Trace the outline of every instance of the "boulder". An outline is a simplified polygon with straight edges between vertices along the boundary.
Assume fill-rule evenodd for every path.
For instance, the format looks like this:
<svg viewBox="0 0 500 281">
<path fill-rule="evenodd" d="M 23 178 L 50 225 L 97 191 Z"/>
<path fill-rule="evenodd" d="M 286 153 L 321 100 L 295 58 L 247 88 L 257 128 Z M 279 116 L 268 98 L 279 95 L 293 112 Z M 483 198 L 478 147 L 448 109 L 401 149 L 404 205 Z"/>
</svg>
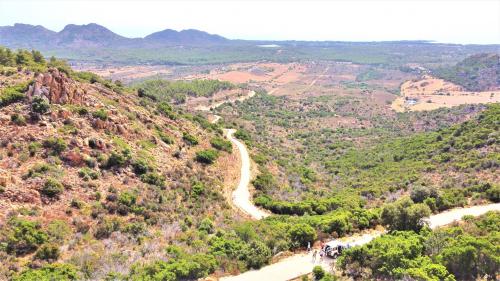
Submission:
<svg viewBox="0 0 500 281">
<path fill-rule="evenodd" d="M 48 73 L 41 73 L 36 75 L 33 84 L 29 86 L 27 94 L 28 99 L 32 100 L 35 97 L 47 98 L 50 103 L 59 104 L 82 104 L 87 94 L 86 90 L 82 88 L 80 84 L 67 77 L 65 73 L 60 72 L 56 69 L 51 68 Z"/>
</svg>

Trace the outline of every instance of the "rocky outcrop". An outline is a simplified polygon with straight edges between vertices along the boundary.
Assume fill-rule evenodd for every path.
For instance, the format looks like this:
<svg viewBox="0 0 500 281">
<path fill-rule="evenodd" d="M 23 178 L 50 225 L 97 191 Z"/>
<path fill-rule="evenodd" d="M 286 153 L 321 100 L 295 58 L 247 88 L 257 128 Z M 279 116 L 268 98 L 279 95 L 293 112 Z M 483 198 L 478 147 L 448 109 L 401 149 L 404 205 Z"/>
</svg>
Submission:
<svg viewBox="0 0 500 281">
<path fill-rule="evenodd" d="M 79 84 L 67 76 L 66 74 L 55 69 L 51 69 L 46 73 L 40 73 L 35 76 L 34 84 L 30 85 L 26 96 L 31 100 L 35 97 L 41 97 L 48 100 L 50 103 L 59 104 L 82 104 L 87 93 Z"/>
</svg>

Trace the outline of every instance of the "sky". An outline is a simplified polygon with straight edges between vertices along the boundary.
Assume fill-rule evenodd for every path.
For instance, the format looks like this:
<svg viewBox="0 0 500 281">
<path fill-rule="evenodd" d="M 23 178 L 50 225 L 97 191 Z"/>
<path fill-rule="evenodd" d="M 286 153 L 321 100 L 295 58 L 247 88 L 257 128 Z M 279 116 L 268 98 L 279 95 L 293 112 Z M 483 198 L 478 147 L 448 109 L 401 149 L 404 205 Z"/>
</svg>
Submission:
<svg viewBox="0 0 500 281">
<path fill-rule="evenodd" d="M 231 39 L 281 40 L 377 41 L 396 40 L 430 40 L 447 43 L 476 44 L 500 44 L 500 0 L 390 0 L 386 1 L 368 0 L 335 1 L 321 0 L 252 0 L 222 0 L 217 1 L 205 0 L 164 1 L 114 0 L 0 0 L 0 26 L 22 23 L 41 25 L 58 32 L 67 24 L 85 24 L 93 22 L 102 25 L 123 36 L 130 37 L 143 37 L 151 33 L 168 28 L 179 30 L 193 28 L 215 33 Z"/>
</svg>

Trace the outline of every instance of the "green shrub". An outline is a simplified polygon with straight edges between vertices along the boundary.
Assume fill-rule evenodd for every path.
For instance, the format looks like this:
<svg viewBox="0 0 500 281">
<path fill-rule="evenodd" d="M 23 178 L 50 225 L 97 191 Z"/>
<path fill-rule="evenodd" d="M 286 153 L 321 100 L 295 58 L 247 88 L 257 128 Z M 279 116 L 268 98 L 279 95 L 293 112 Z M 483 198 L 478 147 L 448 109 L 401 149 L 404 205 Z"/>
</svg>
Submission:
<svg viewBox="0 0 500 281">
<path fill-rule="evenodd" d="M 35 259 L 50 261 L 54 261 L 58 259 L 60 255 L 59 247 L 57 245 L 51 244 L 43 244 L 37 251 L 35 255 Z"/>
<path fill-rule="evenodd" d="M 214 225 L 213 221 L 208 218 L 204 218 L 200 223 L 197 230 L 205 232 L 209 234 L 213 232 Z"/>
<path fill-rule="evenodd" d="M 25 98 L 25 96 L 24 92 L 26 91 L 27 85 L 25 84 L 19 84 L 14 86 L 3 89 L 0 93 L 0 107 L 3 107 L 8 105 L 14 103 L 21 101 Z"/>
<path fill-rule="evenodd" d="M 37 248 L 48 240 L 48 237 L 46 233 L 42 231 L 41 226 L 39 223 L 17 218 L 13 218 L 8 221 L 8 225 L 6 230 L 7 234 L 5 239 L 6 247 L 7 252 L 11 254 L 22 255 L 34 252 Z"/>
<path fill-rule="evenodd" d="M 26 125 L 26 120 L 24 116 L 17 113 L 15 113 L 11 115 L 11 121 L 15 124 L 19 126 L 23 126 Z"/>
<path fill-rule="evenodd" d="M 246 260 L 247 266 L 254 269 L 258 269 L 267 264 L 272 256 L 271 249 L 264 243 L 260 241 L 254 240 L 248 246 L 244 254 L 244 259 Z"/>
<path fill-rule="evenodd" d="M 27 269 L 17 276 L 13 277 L 13 281 L 53 281 L 72 280 L 76 280 L 80 279 L 78 273 L 76 269 L 73 265 L 65 264 L 50 264 L 37 269 Z"/>
<path fill-rule="evenodd" d="M 195 158 L 196 160 L 197 161 L 204 164 L 211 164 L 215 162 L 219 155 L 217 151 L 212 149 L 205 149 L 207 150 L 198 151 Z"/>
<path fill-rule="evenodd" d="M 53 154 L 56 155 L 60 155 L 63 151 L 67 149 L 67 145 L 64 140 L 65 139 L 60 138 L 50 137 L 43 142 L 43 146 L 46 148 L 51 149 Z"/>
<path fill-rule="evenodd" d="M 92 114 L 93 117 L 105 121 L 108 119 L 108 112 L 103 109 L 99 109 L 95 111 Z"/>
<path fill-rule="evenodd" d="M 215 149 L 225 151 L 231 153 L 232 151 L 232 144 L 231 142 L 220 137 L 214 137 L 216 138 L 212 138 L 210 142 L 211 144 Z"/>
<path fill-rule="evenodd" d="M 85 168 L 81 168 L 78 172 L 79 176 L 85 181 L 92 180 L 90 179 L 95 180 L 99 178 L 99 173 L 96 171 L 87 167 L 83 167 Z"/>
<path fill-rule="evenodd" d="M 142 175 L 148 172 L 153 170 L 153 169 L 146 161 L 142 159 L 137 159 L 139 160 L 135 160 L 132 164 L 133 170 L 136 175 Z"/>
<path fill-rule="evenodd" d="M 326 273 L 322 267 L 320 266 L 314 266 L 313 271 L 312 270 L 315 280 L 320 280 L 324 277 Z"/>
<path fill-rule="evenodd" d="M 112 233 L 120 230 L 120 221 L 114 218 L 110 218 L 112 219 L 106 219 L 98 223 L 94 235 L 97 239 L 102 239 L 109 238 Z"/>
<path fill-rule="evenodd" d="M 159 131 L 158 130 L 158 134 L 160 138 L 165 144 L 170 144 L 168 145 L 174 144 L 174 139 L 170 136 L 163 132 Z"/>
<path fill-rule="evenodd" d="M 418 231 L 425 225 L 422 219 L 429 216 L 431 212 L 430 208 L 425 204 L 414 204 L 410 198 L 406 197 L 394 202 L 396 203 L 386 204 L 383 208 L 381 216 L 382 220 L 385 225 L 388 225 L 390 230 L 409 230 Z"/>
<path fill-rule="evenodd" d="M 146 183 L 157 186 L 163 188 L 165 185 L 165 177 L 157 173 L 153 172 L 149 172 L 141 176 L 141 180 Z"/>
<path fill-rule="evenodd" d="M 47 113 L 50 109 L 50 105 L 47 100 L 40 97 L 34 97 L 31 104 L 31 111 L 35 113 L 42 114 L 43 114 Z"/>
<path fill-rule="evenodd" d="M 64 190 L 63 186 L 60 182 L 55 179 L 51 178 L 50 178 L 48 179 L 47 179 L 41 190 L 41 193 L 46 196 L 50 198 L 54 198 L 59 196 Z"/>
<path fill-rule="evenodd" d="M 191 145 L 195 145 L 199 144 L 199 143 L 198 139 L 194 136 L 188 133 L 183 133 L 183 139 L 187 144 Z"/>
<path fill-rule="evenodd" d="M 129 157 L 129 152 L 125 151 L 121 152 L 123 153 L 112 152 L 111 154 L 106 161 L 104 168 L 110 169 L 115 167 L 118 168 L 125 167 L 128 163 L 130 156 Z"/>
<path fill-rule="evenodd" d="M 308 242 L 311 243 L 317 238 L 316 230 L 309 225 L 304 223 L 298 223 L 300 224 L 295 224 L 291 226 L 288 232 L 290 236 L 292 243 L 293 244 L 297 247 L 302 246 L 306 246 Z"/>
<path fill-rule="evenodd" d="M 246 141 L 250 141 L 251 139 L 250 133 L 245 130 L 241 129 L 239 129 L 234 133 L 234 137 L 235 137 L 241 140 Z"/>
<path fill-rule="evenodd" d="M 165 102 L 160 102 L 157 107 L 158 111 L 159 112 L 164 115 L 173 120 L 175 120 L 177 117 L 171 105 Z"/>
</svg>

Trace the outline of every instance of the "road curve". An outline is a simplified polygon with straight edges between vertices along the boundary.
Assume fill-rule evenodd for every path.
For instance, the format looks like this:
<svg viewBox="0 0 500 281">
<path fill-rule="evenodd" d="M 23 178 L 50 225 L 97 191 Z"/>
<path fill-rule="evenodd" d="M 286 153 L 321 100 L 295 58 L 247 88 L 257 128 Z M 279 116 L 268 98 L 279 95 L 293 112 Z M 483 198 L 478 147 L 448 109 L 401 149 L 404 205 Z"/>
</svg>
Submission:
<svg viewBox="0 0 500 281">
<path fill-rule="evenodd" d="M 241 159 L 241 163 L 240 180 L 237 187 L 232 194 L 233 203 L 240 209 L 254 219 L 259 220 L 268 216 L 270 214 L 255 206 L 252 202 L 248 186 L 249 187 L 251 175 L 250 164 L 250 158 L 246 146 L 234 137 L 233 134 L 237 131 L 234 129 L 225 129 L 226 136 L 232 143 L 236 145 L 240 154 Z"/>
<path fill-rule="evenodd" d="M 317 262 L 313 262 L 311 254 L 297 254 L 257 270 L 252 270 L 236 276 L 225 277 L 220 279 L 222 281 L 239 281 L 268 280 L 283 281 L 292 279 L 311 272 L 314 266 L 320 265 L 327 270 L 330 270 L 333 260 L 329 259 L 325 259 L 321 263 Z M 457 220 L 460 220 L 464 215 L 478 216 L 490 211 L 500 211 L 500 203 L 453 209 L 442 213 L 430 216 L 427 220 L 431 228 L 447 225 Z M 351 243 L 357 245 L 366 244 L 376 237 L 382 235 L 382 231 L 355 237 L 349 237 L 345 239 Z"/>
</svg>

